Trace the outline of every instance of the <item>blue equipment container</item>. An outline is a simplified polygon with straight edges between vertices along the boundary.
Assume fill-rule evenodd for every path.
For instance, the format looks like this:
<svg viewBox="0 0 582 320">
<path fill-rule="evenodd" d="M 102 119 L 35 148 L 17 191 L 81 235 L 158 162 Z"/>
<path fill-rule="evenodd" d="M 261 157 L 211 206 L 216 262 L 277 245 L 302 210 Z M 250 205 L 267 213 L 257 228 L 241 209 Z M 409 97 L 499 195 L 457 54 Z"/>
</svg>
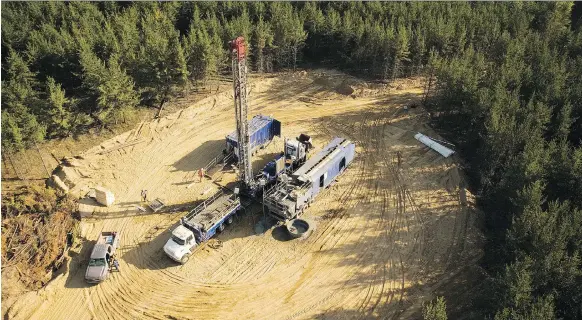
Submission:
<svg viewBox="0 0 582 320">
<path fill-rule="evenodd" d="M 281 123 L 277 120 L 271 117 L 262 115 L 257 115 L 249 121 L 249 126 L 251 149 L 251 153 L 254 153 L 258 148 L 262 148 L 270 142 L 276 136 L 280 136 L 281 132 Z M 238 158 L 238 135 L 235 130 L 226 137 L 226 150 L 228 153 L 233 152 Z"/>
</svg>

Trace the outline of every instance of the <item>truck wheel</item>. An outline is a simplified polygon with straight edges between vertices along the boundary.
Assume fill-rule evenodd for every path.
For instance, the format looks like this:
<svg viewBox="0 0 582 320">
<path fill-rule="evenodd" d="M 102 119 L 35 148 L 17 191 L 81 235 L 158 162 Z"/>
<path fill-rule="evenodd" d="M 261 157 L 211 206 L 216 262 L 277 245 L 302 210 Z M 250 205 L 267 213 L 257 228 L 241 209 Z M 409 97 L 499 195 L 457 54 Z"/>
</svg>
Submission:
<svg viewBox="0 0 582 320">
<path fill-rule="evenodd" d="M 186 264 L 189 260 L 191 254 L 189 253 L 185 254 L 182 258 L 181 261 L 180 261 L 182 265 Z"/>
<path fill-rule="evenodd" d="M 227 219 L 226 223 L 229 225 L 233 223 L 233 217 L 231 216 Z"/>
<path fill-rule="evenodd" d="M 218 232 L 223 232 L 225 228 L 224 222 L 223 224 L 221 224 L 218 228 Z"/>
</svg>

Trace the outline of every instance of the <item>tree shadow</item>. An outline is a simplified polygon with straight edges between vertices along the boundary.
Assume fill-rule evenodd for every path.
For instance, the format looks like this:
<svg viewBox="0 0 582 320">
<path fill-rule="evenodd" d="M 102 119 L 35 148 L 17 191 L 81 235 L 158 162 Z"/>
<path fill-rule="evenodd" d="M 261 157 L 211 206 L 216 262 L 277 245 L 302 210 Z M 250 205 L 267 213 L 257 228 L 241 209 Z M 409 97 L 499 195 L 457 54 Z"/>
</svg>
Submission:
<svg viewBox="0 0 582 320">
<path fill-rule="evenodd" d="M 85 288 L 89 287 L 93 285 L 86 282 L 84 276 L 85 276 L 85 272 L 89 262 L 92 250 L 97 241 L 93 240 L 87 240 L 86 238 L 82 238 L 82 243 L 81 248 L 78 253 L 73 251 L 69 251 L 69 255 L 71 259 L 68 265 L 68 275 L 65 284 L 65 288 Z"/>
<path fill-rule="evenodd" d="M 366 317 L 361 311 L 341 308 L 334 309 L 328 310 L 315 315 L 312 319 L 321 320 L 325 320 L 346 319 L 377 319 L 377 317 L 372 317 L 370 316 Z"/>
<path fill-rule="evenodd" d="M 477 299 L 469 300 L 466 295 L 469 291 L 477 298 L 479 283 L 484 279 L 476 272 L 479 266 L 470 262 L 463 248 L 465 244 L 452 242 L 451 247 L 445 250 L 441 248 L 435 251 L 442 243 L 437 234 L 428 232 L 433 229 L 438 230 L 435 224 L 448 225 L 456 225 L 454 213 L 438 218 L 406 222 L 401 220 L 402 225 L 385 231 L 377 234 L 365 226 L 342 230 L 336 230 L 337 237 L 344 237 L 344 234 L 363 234 L 356 241 L 352 241 L 321 251 L 322 255 L 332 257 L 331 261 L 337 261 L 336 268 L 348 268 L 355 272 L 337 285 L 338 289 L 369 290 L 373 292 L 382 289 L 374 298 L 370 297 L 361 301 L 361 306 L 356 309 L 340 308 L 325 311 L 317 315 L 316 319 L 355 318 L 370 319 L 380 316 L 387 319 L 417 319 L 421 317 L 419 300 L 423 301 L 428 297 L 444 295 L 449 306 L 449 316 L 454 319 L 475 318 L 475 312 L 472 317 L 467 316 L 467 311 L 472 309 Z M 375 213 L 368 217 L 374 227 L 383 216 L 390 216 L 389 211 L 380 215 L 379 204 L 370 207 L 371 203 L 360 210 L 364 212 Z M 343 212 L 343 217 L 336 216 L 331 219 L 345 219 L 356 213 L 359 208 L 355 207 Z"/>
<path fill-rule="evenodd" d="M 272 233 L 272 237 L 276 240 L 282 242 L 286 242 L 294 239 L 289 233 L 285 225 L 281 225 L 274 228 L 273 227 Z"/>
<path fill-rule="evenodd" d="M 206 166 L 212 160 L 217 156 L 221 155 L 221 154 L 225 147 L 225 138 L 220 140 L 209 140 L 204 142 L 199 146 L 177 161 L 173 165 L 176 171 L 193 172 L 197 170 Z M 195 177 L 196 180 L 199 177 Z"/>
</svg>

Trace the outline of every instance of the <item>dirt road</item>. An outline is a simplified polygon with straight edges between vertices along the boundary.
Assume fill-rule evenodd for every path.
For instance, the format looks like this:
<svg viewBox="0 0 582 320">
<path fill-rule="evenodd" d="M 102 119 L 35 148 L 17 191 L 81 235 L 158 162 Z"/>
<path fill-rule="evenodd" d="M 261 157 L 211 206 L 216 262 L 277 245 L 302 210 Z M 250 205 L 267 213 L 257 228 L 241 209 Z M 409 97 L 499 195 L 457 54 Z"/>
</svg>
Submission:
<svg viewBox="0 0 582 320">
<path fill-rule="evenodd" d="M 83 219 L 81 232 L 88 242 L 103 230 L 121 231 L 120 271 L 98 286 L 86 286 L 83 277 L 90 242 L 72 260 L 68 272 L 40 292 L 26 295 L 8 311 L 9 318 L 58 319 L 257 319 L 418 318 L 421 304 L 458 279 L 480 257 L 480 236 L 474 225 L 475 217 L 472 196 L 459 187 L 462 178 L 452 158 L 446 159 L 419 144 L 412 136 L 418 131 L 436 136 L 425 124 L 426 120 L 420 107 L 405 112 L 402 107 L 420 99 L 421 87 L 417 81 L 406 81 L 401 88 L 368 84 L 332 71 L 313 71 L 251 80 L 251 115 L 260 113 L 274 116 L 282 122 L 284 136 L 293 137 L 303 132 L 312 135 L 316 146 L 321 147 L 335 135 L 352 138 L 357 144 L 357 157 L 345 174 L 310 207 L 305 216 L 317 222 L 317 229 L 307 240 L 290 242 L 277 227 L 262 235 L 254 235 L 253 226 L 260 215 L 246 215 L 217 237 L 223 244 L 217 250 L 203 244 L 184 267 L 173 263 L 164 255 L 162 247 L 180 216 L 197 201 L 211 195 L 215 189 L 209 181 L 197 183 L 196 171 L 223 149 L 225 135 L 234 129 L 233 102 L 229 92 L 216 95 L 168 117 L 139 125 L 135 129 L 85 152 L 77 165 L 74 192 L 81 194 L 93 186 L 102 185 L 116 194 L 116 204 L 110 208 L 87 206 L 96 210 L 92 217 Z M 143 213 L 136 209 L 142 189 L 147 189 L 150 198 L 160 197 L 168 203 L 170 212 L 157 214 Z M 256 156 L 254 165 L 258 168 L 282 148 L 282 139 L 278 139 Z M 339 94 L 335 90 L 347 78 L 355 91 L 351 96 Z M 396 158 L 397 150 L 403 155 L 400 169 Z M 222 182 L 231 180 L 234 174 L 226 173 Z M 452 313 L 460 302 L 450 301 Z"/>
</svg>

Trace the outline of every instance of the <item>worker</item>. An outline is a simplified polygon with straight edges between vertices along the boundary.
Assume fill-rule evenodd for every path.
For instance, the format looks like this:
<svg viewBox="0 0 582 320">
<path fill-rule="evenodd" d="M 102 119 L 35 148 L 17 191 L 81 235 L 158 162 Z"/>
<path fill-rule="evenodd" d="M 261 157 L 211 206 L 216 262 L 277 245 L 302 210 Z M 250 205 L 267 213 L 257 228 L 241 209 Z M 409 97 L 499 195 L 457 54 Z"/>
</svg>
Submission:
<svg viewBox="0 0 582 320">
<path fill-rule="evenodd" d="M 142 190 L 141 192 L 141 196 L 143 200 L 143 202 L 147 202 L 147 190 Z"/>
<path fill-rule="evenodd" d="M 397 161 L 398 169 L 402 168 L 401 167 L 402 157 L 402 155 L 400 151 L 397 151 Z"/>
<path fill-rule="evenodd" d="M 200 168 L 198 171 L 199 178 L 199 182 L 202 182 L 202 180 L 204 176 L 204 168 Z"/>
<path fill-rule="evenodd" d="M 67 235 L 67 246 L 70 247 L 73 245 L 74 241 L 74 236 L 72 232 L 68 232 Z"/>
<path fill-rule="evenodd" d="M 114 259 L 113 261 L 113 265 L 112 270 L 113 272 L 113 268 L 117 269 L 115 270 L 119 272 L 120 271 L 119 268 L 119 264 L 117 259 Z"/>
</svg>

